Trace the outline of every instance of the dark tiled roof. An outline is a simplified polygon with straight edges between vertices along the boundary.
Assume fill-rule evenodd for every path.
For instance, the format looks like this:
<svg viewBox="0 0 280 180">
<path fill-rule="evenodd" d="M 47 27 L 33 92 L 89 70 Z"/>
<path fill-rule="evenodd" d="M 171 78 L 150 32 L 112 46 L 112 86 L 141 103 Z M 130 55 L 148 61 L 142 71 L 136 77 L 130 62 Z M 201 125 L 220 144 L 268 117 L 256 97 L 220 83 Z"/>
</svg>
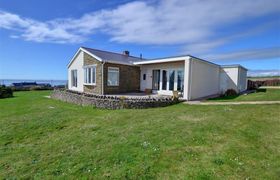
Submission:
<svg viewBox="0 0 280 180">
<path fill-rule="evenodd" d="M 142 59 L 139 57 L 129 56 L 118 53 L 111 52 L 95 49 L 84 47 L 82 47 L 82 48 L 91 53 L 95 55 L 103 60 L 108 62 L 112 62 L 124 64 L 128 64 L 132 65 L 134 61 L 135 62 L 142 61 L 146 59 Z"/>
</svg>

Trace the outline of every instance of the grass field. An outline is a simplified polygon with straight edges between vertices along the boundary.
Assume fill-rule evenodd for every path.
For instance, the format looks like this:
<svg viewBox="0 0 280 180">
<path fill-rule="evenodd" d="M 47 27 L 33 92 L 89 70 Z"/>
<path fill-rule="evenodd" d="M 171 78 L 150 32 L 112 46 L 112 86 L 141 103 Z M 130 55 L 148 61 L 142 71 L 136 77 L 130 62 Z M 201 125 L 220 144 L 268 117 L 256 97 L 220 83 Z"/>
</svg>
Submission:
<svg viewBox="0 0 280 180">
<path fill-rule="evenodd" d="M 211 98 L 206 101 L 280 101 L 280 89 L 276 89 L 270 88 L 272 89 L 267 88 L 269 89 L 258 89 L 256 93 L 252 93 L 247 95 L 231 96 L 223 97 Z"/>
<path fill-rule="evenodd" d="M 35 178 L 40 179 L 65 178 L 85 178 L 102 179 L 106 178 L 119 179 L 248 179 L 280 179 L 280 105 L 203 106 L 194 106 L 183 104 L 179 104 L 167 107 L 141 110 L 100 110 L 89 107 L 82 107 L 45 98 L 51 92 L 45 91 L 35 91 L 31 92 L 16 92 L 14 98 L 0 99 L 0 178 L 17 178 L 22 179 Z"/>
<path fill-rule="evenodd" d="M 254 81 L 260 80 L 258 81 L 267 80 L 280 79 L 280 76 L 266 76 L 262 77 L 248 77 L 247 79 Z"/>
</svg>

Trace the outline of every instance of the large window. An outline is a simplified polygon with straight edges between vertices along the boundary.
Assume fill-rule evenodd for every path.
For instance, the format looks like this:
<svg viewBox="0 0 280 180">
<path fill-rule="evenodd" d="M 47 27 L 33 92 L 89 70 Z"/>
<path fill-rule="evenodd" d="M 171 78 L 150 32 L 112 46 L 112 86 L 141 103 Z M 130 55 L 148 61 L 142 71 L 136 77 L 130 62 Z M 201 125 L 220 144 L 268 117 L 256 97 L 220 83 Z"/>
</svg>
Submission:
<svg viewBox="0 0 280 180">
<path fill-rule="evenodd" d="M 177 90 L 181 92 L 183 92 L 184 86 L 184 71 L 182 70 L 178 70 L 177 73 Z"/>
<path fill-rule="evenodd" d="M 107 85 L 110 86 L 119 86 L 119 68 L 115 67 L 108 67 L 108 72 Z"/>
<path fill-rule="evenodd" d="M 160 70 L 153 70 L 152 73 L 153 77 L 152 78 L 152 89 L 155 90 L 159 90 L 160 78 Z"/>
<path fill-rule="evenodd" d="M 167 90 L 167 70 L 162 70 L 162 90 Z"/>
<path fill-rule="evenodd" d="M 170 70 L 169 73 L 169 90 L 172 90 L 173 92 L 174 88 L 175 74 L 175 70 Z"/>
<path fill-rule="evenodd" d="M 71 70 L 71 83 L 72 87 L 77 87 L 77 70 Z"/>
<path fill-rule="evenodd" d="M 96 83 L 96 66 L 85 66 L 84 69 L 84 83 L 90 85 L 95 85 Z"/>
</svg>

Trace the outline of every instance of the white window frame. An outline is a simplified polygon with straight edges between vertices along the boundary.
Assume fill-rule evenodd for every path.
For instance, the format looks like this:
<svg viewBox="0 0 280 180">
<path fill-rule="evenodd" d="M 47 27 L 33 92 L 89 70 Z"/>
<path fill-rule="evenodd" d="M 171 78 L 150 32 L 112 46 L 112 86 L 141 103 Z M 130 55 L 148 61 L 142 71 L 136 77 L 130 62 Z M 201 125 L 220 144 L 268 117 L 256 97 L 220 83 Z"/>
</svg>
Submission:
<svg viewBox="0 0 280 180">
<path fill-rule="evenodd" d="M 73 87 L 77 88 L 78 86 L 78 70 L 76 69 L 71 69 L 71 87 Z M 76 72 L 76 83 L 74 77 L 74 76 L 74 72 Z"/>
<path fill-rule="evenodd" d="M 96 65 L 88 65 L 83 67 L 84 71 L 84 85 L 96 85 L 96 69 Z M 88 73 L 87 69 L 91 69 L 91 83 L 88 83 L 87 81 L 88 77 L 86 76 L 88 76 L 87 71 Z M 95 69 L 95 71 L 94 71 L 95 73 L 93 73 L 93 69 Z M 93 79 L 93 74 L 94 74 L 94 78 Z"/>
<path fill-rule="evenodd" d="M 108 67 L 107 78 L 107 86 L 119 86 L 119 82 L 120 74 L 119 67 Z M 117 85 L 110 85 L 109 82 L 109 71 L 112 70 L 113 70 L 115 73 L 117 69 L 118 74 L 117 83 Z"/>
<path fill-rule="evenodd" d="M 161 68 L 160 75 L 160 89 L 158 90 L 163 91 L 168 91 L 172 92 L 173 91 L 177 91 L 178 79 L 178 71 L 183 71 L 183 76 L 185 80 L 185 76 L 184 72 L 185 73 L 183 68 L 163 68 L 162 70 Z M 170 82 L 169 83 L 170 78 L 169 75 L 170 71 L 175 71 L 174 84 L 174 88 L 173 90 L 169 90 Z M 166 90 L 164 90 L 162 89 L 163 79 L 163 70 L 167 71 L 167 85 Z M 185 89 L 185 85 L 184 83 L 184 87 Z"/>
</svg>

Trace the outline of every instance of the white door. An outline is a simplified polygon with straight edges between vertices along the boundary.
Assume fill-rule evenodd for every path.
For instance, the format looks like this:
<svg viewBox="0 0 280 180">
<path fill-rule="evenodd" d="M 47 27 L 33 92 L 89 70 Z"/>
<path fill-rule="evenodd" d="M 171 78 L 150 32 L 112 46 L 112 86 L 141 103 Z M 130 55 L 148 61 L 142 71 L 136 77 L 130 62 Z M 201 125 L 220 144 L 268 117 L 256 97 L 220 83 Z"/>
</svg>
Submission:
<svg viewBox="0 0 280 180">
<path fill-rule="evenodd" d="M 159 94 L 168 95 L 173 95 L 173 91 L 176 91 L 177 89 L 177 71 L 174 69 L 161 69 L 160 74 L 160 88 L 158 92 Z"/>
</svg>

